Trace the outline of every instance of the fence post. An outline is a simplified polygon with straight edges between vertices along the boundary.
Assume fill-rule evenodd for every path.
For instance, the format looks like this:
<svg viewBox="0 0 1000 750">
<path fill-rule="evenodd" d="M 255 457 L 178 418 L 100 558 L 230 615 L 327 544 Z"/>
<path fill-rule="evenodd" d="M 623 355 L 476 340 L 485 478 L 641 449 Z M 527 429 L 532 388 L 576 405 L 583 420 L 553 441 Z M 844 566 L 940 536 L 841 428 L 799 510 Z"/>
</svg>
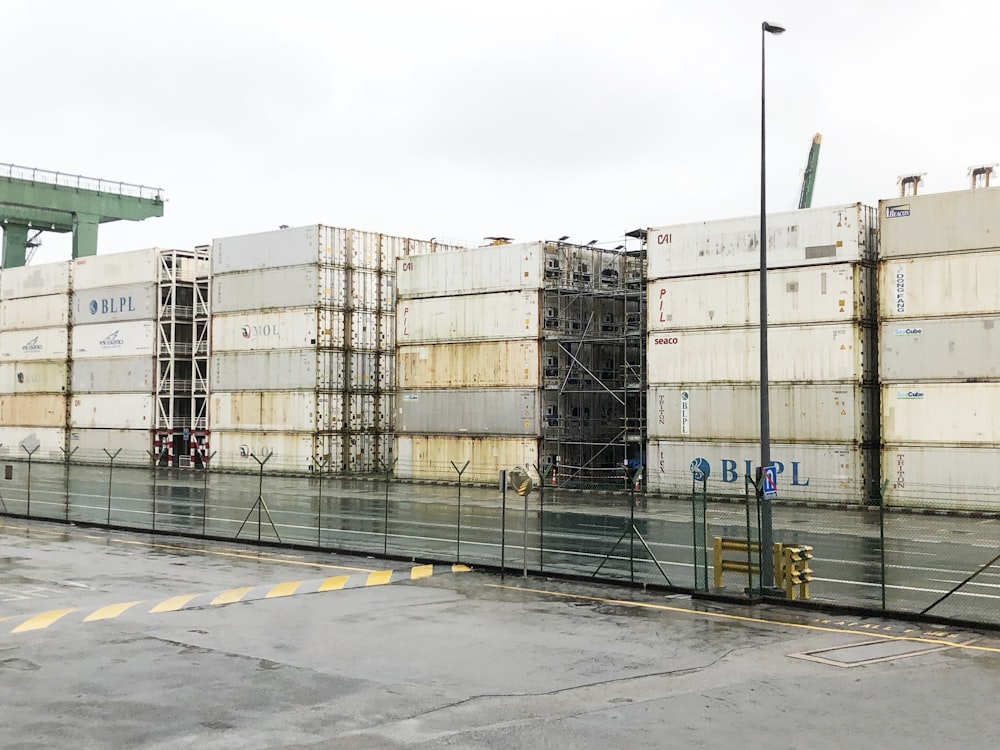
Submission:
<svg viewBox="0 0 1000 750">
<path fill-rule="evenodd" d="M 470 462 L 468 459 L 460 470 L 452 460 L 450 463 L 458 474 L 458 487 L 457 510 L 456 543 L 456 562 L 460 562 L 461 524 L 461 502 L 462 476 Z"/>
<path fill-rule="evenodd" d="M 22 444 L 21 445 L 22 449 L 28 454 L 27 485 L 27 511 L 26 516 L 31 517 L 30 507 L 31 501 L 31 475 L 32 459 L 33 453 L 37 451 L 40 446 L 36 445 L 34 449 L 30 451 Z"/>
<path fill-rule="evenodd" d="M 207 508 L 208 486 L 208 472 L 209 462 L 217 453 L 217 451 L 213 451 L 209 456 L 203 458 L 203 472 L 204 470 L 203 481 L 203 537 L 206 537 L 207 523 Z"/>
<path fill-rule="evenodd" d="M 389 486 L 392 470 L 399 459 L 393 459 L 391 463 L 387 465 L 380 459 L 378 459 L 386 471 L 384 506 L 384 535 L 383 554 L 387 556 L 387 548 L 389 521 Z"/>
<path fill-rule="evenodd" d="M 6 515 L 7 511 L 8 513 L 5 502 L 1 494 L 0 496 L 0 507 L 2 507 L 3 511 Z M 0 443 L 0 447 L 4 446 L 2 445 L 4 444 Z"/>
<path fill-rule="evenodd" d="M 108 485 L 108 495 L 107 518 L 106 525 L 110 527 L 110 522 L 112 495 L 113 460 L 120 454 L 122 449 L 119 448 L 113 455 L 106 449 L 102 449 L 109 458 L 110 463 Z"/>
<path fill-rule="evenodd" d="M 501 570 L 501 581 L 504 581 L 505 569 L 505 542 L 506 520 L 506 503 L 507 481 L 507 470 L 501 469 L 499 473 L 499 478 L 501 493 L 502 504 L 501 509 L 501 556 L 500 560 Z"/>
<path fill-rule="evenodd" d="M 152 529 L 155 533 L 156 527 L 156 509 L 157 487 L 156 458 L 156 454 L 148 450 L 146 450 L 147 455 L 149 455 L 151 462 L 152 484 Z"/>
<path fill-rule="evenodd" d="M 234 538 L 238 538 L 253 512 L 257 510 L 257 519 L 258 533 L 257 540 L 259 544 L 261 540 L 261 515 L 262 511 L 267 514 L 270 523 L 273 531 L 280 545 L 281 540 L 270 513 L 265 504 L 262 495 L 263 474 L 264 466 L 273 455 L 273 450 L 262 460 L 253 453 L 249 454 L 259 465 L 259 486 L 258 495 L 254 504 L 251 508 L 236 534 Z"/>
<path fill-rule="evenodd" d="M 319 549 L 322 545 L 321 541 L 322 521 L 323 477 L 324 471 L 328 464 L 330 459 L 329 453 L 327 456 L 320 460 L 318 459 L 316 463 L 319 470 L 319 483 L 317 505 L 317 546 Z"/>
<path fill-rule="evenodd" d="M 65 502 L 64 519 L 69 521 L 69 512 L 70 502 L 69 498 L 70 482 L 70 460 L 74 453 L 78 450 L 78 446 L 74 447 L 71 451 L 67 451 L 60 446 L 60 449 L 64 455 L 64 474 Z"/>
<path fill-rule="evenodd" d="M 544 566 L 544 490 L 547 479 L 552 470 L 552 464 L 547 464 L 542 466 L 536 465 L 534 467 L 539 476 L 539 502 L 540 506 L 539 519 L 539 572 L 544 572 Z"/>
</svg>

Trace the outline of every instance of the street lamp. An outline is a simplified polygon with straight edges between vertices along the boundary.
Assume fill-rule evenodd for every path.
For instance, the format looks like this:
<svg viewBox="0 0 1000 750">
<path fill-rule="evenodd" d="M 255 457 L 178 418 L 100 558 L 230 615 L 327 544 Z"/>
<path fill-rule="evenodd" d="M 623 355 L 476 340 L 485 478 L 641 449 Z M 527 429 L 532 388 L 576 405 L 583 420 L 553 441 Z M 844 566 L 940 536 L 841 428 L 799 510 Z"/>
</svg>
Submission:
<svg viewBox="0 0 1000 750">
<path fill-rule="evenodd" d="M 766 246 L 767 239 L 766 230 L 765 123 L 765 43 L 767 34 L 779 35 L 785 31 L 783 27 L 766 22 L 762 22 L 761 58 L 761 127 L 760 250 L 760 416 L 761 466 L 763 472 L 771 465 L 770 452 L 770 434 L 768 376 L 767 315 Z M 774 587 L 773 567 L 770 563 L 773 544 L 773 530 L 770 498 L 765 496 L 762 490 L 757 490 L 760 494 L 760 551 L 761 555 L 760 582 L 762 591 Z"/>
</svg>

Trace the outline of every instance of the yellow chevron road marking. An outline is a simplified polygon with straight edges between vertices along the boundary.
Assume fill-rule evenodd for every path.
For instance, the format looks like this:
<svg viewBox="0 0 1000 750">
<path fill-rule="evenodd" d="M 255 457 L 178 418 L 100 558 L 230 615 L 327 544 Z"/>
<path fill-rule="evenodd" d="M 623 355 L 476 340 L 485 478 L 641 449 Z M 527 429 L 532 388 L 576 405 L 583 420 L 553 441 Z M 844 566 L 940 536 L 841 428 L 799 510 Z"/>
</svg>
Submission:
<svg viewBox="0 0 1000 750">
<path fill-rule="evenodd" d="M 228 604 L 238 602 L 249 592 L 254 588 L 251 586 L 231 589 L 221 593 L 211 601 L 211 605 L 217 605 Z"/>
<path fill-rule="evenodd" d="M 371 586 L 388 584 L 390 582 L 393 570 L 384 570 L 382 571 L 376 571 L 369 574 L 366 581 L 365 586 Z"/>
<path fill-rule="evenodd" d="M 186 604 L 197 596 L 197 594 L 189 594 L 172 597 L 158 604 L 148 611 L 154 613 L 171 612 L 183 608 Z"/>
<path fill-rule="evenodd" d="M 433 575 L 436 571 L 466 572 L 472 570 L 468 566 L 456 564 L 451 566 L 418 565 L 409 569 L 376 571 L 352 576 L 347 575 L 333 576 L 320 580 L 283 582 L 272 586 L 263 596 L 257 595 L 250 600 L 278 598 L 301 594 L 325 592 L 357 587 L 379 586 L 391 583 L 394 572 L 404 576 L 408 573 L 410 580 L 419 580 Z M 47 628 L 71 613 L 79 611 L 79 608 L 67 608 L 48 611 L 35 615 L 24 621 L 10 632 L 21 633 Z M 91 612 L 78 622 L 90 622 L 113 619 L 143 603 L 139 600 L 106 605 Z M 199 596 L 207 597 L 209 594 L 186 594 L 171 597 L 157 603 L 148 610 L 150 614 L 172 612 L 182 609 Z M 224 605 L 241 601 L 257 587 L 248 586 L 226 590 L 217 594 L 207 605 Z M 2 616 L 0 622 L 13 619 L 9 616 Z"/>
<path fill-rule="evenodd" d="M 317 592 L 322 592 L 342 589 L 350 577 L 345 575 L 346 576 L 340 576 L 330 577 L 324 580 L 317 589 Z"/>
<path fill-rule="evenodd" d="M 10 632 L 14 633 L 19 633 L 46 628 L 66 615 L 77 610 L 73 608 L 53 610 L 33 616 Z"/>
<path fill-rule="evenodd" d="M 422 566 L 417 566 L 411 569 L 411 580 L 417 580 L 433 575 L 433 565 L 420 565 Z"/>
<path fill-rule="evenodd" d="M 267 599 L 289 596 L 295 594 L 299 587 L 302 585 L 303 581 L 293 581 L 276 585 L 263 597 Z"/>
<path fill-rule="evenodd" d="M 114 618 L 119 616 L 130 608 L 142 602 L 135 601 L 110 605 L 100 608 L 83 619 L 82 622 L 88 622 Z"/>
</svg>

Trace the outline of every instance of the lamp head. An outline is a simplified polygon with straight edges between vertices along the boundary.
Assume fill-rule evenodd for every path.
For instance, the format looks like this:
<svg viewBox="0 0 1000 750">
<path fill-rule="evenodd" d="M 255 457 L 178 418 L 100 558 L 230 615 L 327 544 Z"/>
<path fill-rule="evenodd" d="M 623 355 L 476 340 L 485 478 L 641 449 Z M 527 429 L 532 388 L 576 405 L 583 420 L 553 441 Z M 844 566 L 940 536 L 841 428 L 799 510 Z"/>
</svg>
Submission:
<svg viewBox="0 0 1000 750">
<path fill-rule="evenodd" d="M 771 34 L 778 35 L 782 34 L 786 29 L 779 25 L 769 23 L 765 21 L 762 24 L 762 29 L 763 31 Z"/>
</svg>

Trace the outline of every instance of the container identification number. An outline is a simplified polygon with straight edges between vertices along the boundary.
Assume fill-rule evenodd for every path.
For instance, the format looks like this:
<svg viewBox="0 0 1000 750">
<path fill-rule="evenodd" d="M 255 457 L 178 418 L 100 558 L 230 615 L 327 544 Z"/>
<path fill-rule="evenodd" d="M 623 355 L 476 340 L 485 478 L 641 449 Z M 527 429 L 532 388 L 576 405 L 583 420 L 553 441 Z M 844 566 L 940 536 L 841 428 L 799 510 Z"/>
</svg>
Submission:
<svg viewBox="0 0 1000 750">
<path fill-rule="evenodd" d="M 906 283 L 904 266 L 899 266 L 896 271 L 895 278 L 896 306 L 896 312 L 901 314 L 906 312 L 905 293 L 905 289 Z"/>
</svg>

